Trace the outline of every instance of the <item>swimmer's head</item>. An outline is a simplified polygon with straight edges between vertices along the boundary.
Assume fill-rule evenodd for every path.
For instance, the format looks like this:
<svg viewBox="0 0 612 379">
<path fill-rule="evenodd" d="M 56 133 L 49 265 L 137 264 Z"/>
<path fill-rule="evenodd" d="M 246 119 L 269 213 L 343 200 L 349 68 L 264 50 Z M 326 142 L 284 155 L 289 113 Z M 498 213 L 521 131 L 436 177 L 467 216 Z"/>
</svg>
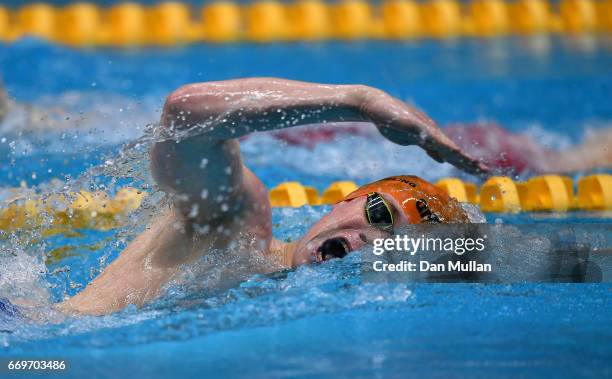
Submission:
<svg viewBox="0 0 612 379">
<path fill-rule="evenodd" d="M 393 176 L 365 185 L 350 194 L 334 206 L 332 211 L 315 224 L 297 244 L 292 260 L 293 266 L 321 261 L 337 257 L 341 258 L 351 251 L 356 250 L 378 238 L 384 238 L 392 234 L 394 229 L 403 225 L 425 223 L 462 223 L 469 222 L 469 218 L 459 203 L 436 186 L 415 176 Z"/>
<path fill-rule="evenodd" d="M 376 217 L 377 210 L 381 210 L 384 215 L 384 209 L 393 204 L 400 215 L 404 224 L 435 223 L 459 223 L 468 221 L 467 216 L 457 201 L 449 196 L 438 187 L 416 176 L 405 175 L 389 177 L 363 186 L 346 196 L 343 201 L 349 201 L 366 195 L 369 204 L 366 208 L 366 216 L 373 218 L 372 223 L 385 222 L 384 217 Z M 386 206 L 377 205 L 373 206 L 369 203 L 376 204 L 378 201 Z M 368 210 L 374 211 L 372 215 L 368 216 Z"/>
</svg>

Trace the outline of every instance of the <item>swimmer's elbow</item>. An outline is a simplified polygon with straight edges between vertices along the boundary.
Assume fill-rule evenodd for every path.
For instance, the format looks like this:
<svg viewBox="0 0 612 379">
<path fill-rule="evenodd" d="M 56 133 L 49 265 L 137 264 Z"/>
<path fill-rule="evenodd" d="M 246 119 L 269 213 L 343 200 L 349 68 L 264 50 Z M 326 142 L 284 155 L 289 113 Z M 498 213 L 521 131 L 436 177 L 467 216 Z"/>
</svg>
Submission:
<svg viewBox="0 0 612 379">
<path fill-rule="evenodd" d="M 198 84 L 190 84 L 182 86 L 170 93 L 167 97 L 164 104 L 161 120 L 162 126 L 170 127 L 170 126 L 182 128 L 189 127 L 202 122 L 206 117 L 220 112 L 219 105 L 218 94 L 215 94 L 205 82 Z"/>
<path fill-rule="evenodd" d="M 188 84 L 180 87 L 171 92 L 166 98 L 164 110 L 173 110 L 179 108 L 185 104 L 190 97 L 198 92 L 197 89 L 202 85 L 194 84 Z"/>
<path fill-rule="evenodd" d="M 162 113 L 161 122 L 162 126 L 168 127 L 173 126 L 180 117 L 180 115 L 189 112 L 187 101 L 191 92 L 190 87 L 193 85 L 185 85 L 170 93 L 166 98 Z"/>
<path fill-rule="evenodd" d="M 184 85 L 176 89 L 167 96 L 164 107 L 164 111 L 171 113 L 178 111 L 201 111 L 204 109 L 211 109 L 212 112 L 217 111 L 223 111 L 224 105 L 227 101 L 226 97 L 231 94 L 242 88 L 238 86 L 222 82 L 204 82 L 202 83 L 193 83 Z"/>
</svg>

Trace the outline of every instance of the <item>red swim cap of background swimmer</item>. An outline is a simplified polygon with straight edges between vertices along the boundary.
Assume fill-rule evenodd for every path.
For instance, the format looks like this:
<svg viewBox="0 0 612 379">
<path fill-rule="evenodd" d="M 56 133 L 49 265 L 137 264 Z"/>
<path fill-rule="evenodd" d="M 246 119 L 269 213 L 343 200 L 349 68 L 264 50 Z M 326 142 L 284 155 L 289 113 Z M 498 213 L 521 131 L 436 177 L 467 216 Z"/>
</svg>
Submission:
<svg viewBox="0 0 612 379">
<path fill-rule="evenodd" d="M 462 223 L 469 222 L 467 215 L 461 206 L 456 200 L 434 185 L 416 176 L 403 175 L 386 178 L 363 186 L 346 196 L 343 200 L 347 201 L 374 193 L 379 193 L 382 197 L 389 196 L 394 198 L 401 207 L 401 210 L 410 224 L 427 223 Z"/>
</svg>

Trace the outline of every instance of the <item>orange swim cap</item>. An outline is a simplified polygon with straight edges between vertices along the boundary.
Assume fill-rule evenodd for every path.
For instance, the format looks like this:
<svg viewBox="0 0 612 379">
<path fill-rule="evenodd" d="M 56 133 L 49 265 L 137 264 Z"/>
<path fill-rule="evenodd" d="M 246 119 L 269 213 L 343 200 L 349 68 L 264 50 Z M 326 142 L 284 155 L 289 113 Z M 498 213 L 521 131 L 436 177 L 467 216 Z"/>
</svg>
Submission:
<svg viewBox="0 0 612 379">
<path fill-rule="evenodd" d="M 342 201 L 348 201 L 375 192 L 385 195 L 389 195 L 393 197 L 401 207 L 401 210 L 410 224 L 415 224 L 428 222 L 457 223 L 464 223 L 469 222 L 469 218 L 457 200 L 449 196 L 439 188 L 432 184 L 416 176 L 405 175 L 386 178 L 363 186 L 346 196 Z"/>
</svg>

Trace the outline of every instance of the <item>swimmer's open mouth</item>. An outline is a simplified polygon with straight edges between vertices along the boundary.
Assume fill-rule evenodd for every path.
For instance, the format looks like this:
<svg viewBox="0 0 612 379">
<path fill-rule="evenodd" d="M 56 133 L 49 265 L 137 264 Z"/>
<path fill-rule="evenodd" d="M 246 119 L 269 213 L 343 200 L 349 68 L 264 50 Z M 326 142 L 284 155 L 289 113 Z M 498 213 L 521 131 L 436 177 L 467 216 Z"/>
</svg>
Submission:
<svg viewBox="0 0 612 379">
<path fill-rule="evenodd" d="M 335 258 L 342 258 L 346 256 L 350 251 L 350 246 L 347 239 L 340 237 L 336 237 L 327 240 L 321 245 L 317 251 L 317 261 L 323 261 Z"/>
</svg>

